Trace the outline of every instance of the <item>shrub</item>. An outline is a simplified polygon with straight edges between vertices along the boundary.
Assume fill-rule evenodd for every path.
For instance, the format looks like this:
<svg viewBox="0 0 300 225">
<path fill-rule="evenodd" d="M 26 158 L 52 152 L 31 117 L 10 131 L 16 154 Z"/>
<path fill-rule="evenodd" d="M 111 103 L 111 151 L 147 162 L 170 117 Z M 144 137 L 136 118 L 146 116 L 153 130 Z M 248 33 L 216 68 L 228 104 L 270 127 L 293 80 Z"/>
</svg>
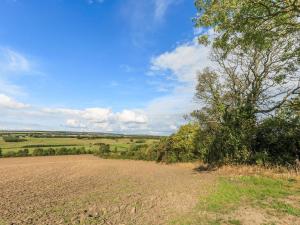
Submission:
<svg viewBox="0 0 300 225">
<path fill-rule="evenodd" d="M 252 159 L 254 163 L 287 165 L 295 163 L 296 159 L 299 159 L 300 153 L 300 117 L 290 118 L 283 118 L 279 116 L 275 117 L 266 119 L 259 125 L 257 130 L 256 137 L 253 148 L 255 149 Z"/>
<path fill-rule="evenodd" d="M 25 139 L 23 139 L 18 136 L 10 135 L 6 135 L 8 136 L 3 136 L 3 140 L 6 142 L 22 142 L 27 140 Z"/>
<path fill-rule="evenodd" d="M 44 152 L 42 148 L 37 148 L 33 150 L 32 155 L 35 156 L 44 156 Z"/>
<path fill-rule="evenodd" d="M 99 149 L 94 152 L 95 155 L 102 156 L 107 156 L 111 153 L 110 149 L 110 145 L 109 144 L 101 143 Z"/>
<path fill-rule="evenodd" d="M 55 155 L 68 155 L 69 153 L 68 149 L 66 147 L 62 147 L 57 149 L 56 148 Z"/>
<path fill-rule="evenodd" d="M 2 156 L 2 149 L 0 147 L 0 159 Z"/>
<path fill-rule="evenodd" d="M 200 127 L 196 124 L 191 123 L 183 126 L 178 130 L 178 132 L 170 136 L 171 137 L 162 138 L 158 144 L 155 144 L 157 151 L 157 161 L 171 163 L 175 162 L 192 161 L 198 159 L 203 159 L 204 155 L 203 149 L 200 148 L 199 141 L 199 137 Z"/>
<path fill-rule="evenodd" d="M 3 157 L 15 157 L 16 156 L 16 152 L 14 151 L 9 151 L 5 153 L 4 152 Z"/>
<path fill-rule="evenodd" d="M 17 157 L 24 157 L 29 156 L 29 150 L 27 149 L 22 149 L 24 150 L 19 150 L 16 154 Z"/>
</svg>

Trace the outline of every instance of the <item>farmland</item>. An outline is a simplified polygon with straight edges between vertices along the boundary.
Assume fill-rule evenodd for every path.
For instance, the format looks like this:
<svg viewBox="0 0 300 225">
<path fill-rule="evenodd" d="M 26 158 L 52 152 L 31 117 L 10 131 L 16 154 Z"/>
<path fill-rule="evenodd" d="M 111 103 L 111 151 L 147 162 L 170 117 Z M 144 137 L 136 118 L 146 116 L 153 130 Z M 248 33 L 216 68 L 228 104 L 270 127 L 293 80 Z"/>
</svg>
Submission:
<svg viewBox="0 0 300 225">
<path fill-rule="evenodd" d="M 5 158 L 0 159 L 0 172 L 1 176 L 0 185 L 0 225 L 13 224 L 17 225 L 30 224 L 136 224 L 174 224 L 178 225 L 207 224 L 246 224 L 273 224 L 292 225 L 300 223 L 300 184 L 299 177 L 292 174 L 282 173 L 277 173 L 263 169 L 232 167 L 211 171 L 199 168 L 198 164 L 174 164 L 170 165 L 141 161 L 103 159 L 89 155 L 80 156 L 60 156 Z"/>
<path fill-rule="evenodd" d="M 2 132 L 4 133 L 0 133 L 0 147 L 2 150 L 3 154 L 12 151 L 16 152 L 24 149 L 28 149 L 30 153 L 36 148 L 45 148 L 75 147 L 77 148 L 84 147 L 87 151 L 92 152 L 98 149 L 100 143 L 109 144 L 112 150 L 117 151 L 124 151 L 132 145 L 141 143 L 150 145 L 158 140 L 158 137 L 131 136 L 126 137 L 122 136 L 96 135 L 83 135 L 68 133 L 59 134 L 51 132 L 41 132 L 37 133 L 29 132 L 14 132 L 6 133 Z M 10 142 L 4 140 L 6 136 L 10 136 L 19 137 L 21 141 L 14 141 Z"/>
</svg>

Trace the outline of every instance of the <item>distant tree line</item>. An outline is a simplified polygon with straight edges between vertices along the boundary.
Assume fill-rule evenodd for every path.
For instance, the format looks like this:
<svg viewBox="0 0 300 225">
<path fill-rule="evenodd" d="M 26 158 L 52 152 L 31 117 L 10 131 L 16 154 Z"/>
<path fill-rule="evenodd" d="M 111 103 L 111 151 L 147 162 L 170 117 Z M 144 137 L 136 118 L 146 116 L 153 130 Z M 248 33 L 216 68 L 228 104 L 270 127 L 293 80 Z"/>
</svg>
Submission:
<svg viewBox="0 0 300 225">
<path fill-rule="evenodd" d="M 156 147 L 155 145 L 141 144 L 131 144 L 128 148 L 124 147 L 120 148 L 121 147 L 113 146 L 108 144 L 102 143 L 100 143 L 99 149 L 98 149 L 94 151 L 94 155 L 99 156 L 103 158 L 125 159 L 143 160 L 152 161 L 153 161 L 157 159 L 157 154 Z"/>
<path fill-rule="evenodd" d="M 92 151 L 90 150 L 86 150 L 85 147 L 61 147 L 59 148 L 35 148 L 31 153 L 27 148 L 16 151 L 11 151 L 3 152 L 1 148 L 0 151 L 0 157 L 18 157 L 37 156 L 45 156 L 64 155 L 73 155 L 88 154 L 92 154 Z"/>
<path fill-rule="evenodd" d="M 17 135 L 13 135 L 9 134 L 11 135 L 6 135 L 2 137 L 5 142 L 22 142 L 27 140 L 21 136 Z"/>
</svg>

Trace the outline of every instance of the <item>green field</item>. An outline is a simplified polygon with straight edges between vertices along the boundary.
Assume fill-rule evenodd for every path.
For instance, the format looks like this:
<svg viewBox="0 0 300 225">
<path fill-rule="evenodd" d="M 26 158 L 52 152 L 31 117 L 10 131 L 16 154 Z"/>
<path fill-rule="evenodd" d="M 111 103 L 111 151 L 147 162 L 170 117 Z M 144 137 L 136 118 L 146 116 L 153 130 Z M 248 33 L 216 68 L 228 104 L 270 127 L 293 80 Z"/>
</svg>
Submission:
<svg viewBox="0 0 300 225">
<path fill-rule="evenodd" d="M 111 149 L 112 150 L 123 151 L 127 149 L 134 144 L 141 144 L 137 142 L 142 142 L 149 145 L 158 140 L 155 138 L 146 138 L 135 136 L 137 137 L 114 137 L 98 136 L 80 137 L 72 135 L 67 136 L 65 135 L 60 137 L 56 135 L 55 137 L 33 137 L 32 133 L 21 133 L 23 134 L 15 133 L 11 133 L 10 135 L 19 135 L 25 140 L 18 142 L 6 142 L 3 137 L 8 134 L 2 134 L 2 137 L 0 137 L 0 147 L 3 153 L 11 151 L 18 151 L 24 149 L 28 149 L 30 153 L 36 148 L 46 148 L 53 147 L 51 148 L 72 147 L 85 147 L 85 149 L 93 151 L 99 148 L 99 143 L 109 144 Z"/>
</svg>

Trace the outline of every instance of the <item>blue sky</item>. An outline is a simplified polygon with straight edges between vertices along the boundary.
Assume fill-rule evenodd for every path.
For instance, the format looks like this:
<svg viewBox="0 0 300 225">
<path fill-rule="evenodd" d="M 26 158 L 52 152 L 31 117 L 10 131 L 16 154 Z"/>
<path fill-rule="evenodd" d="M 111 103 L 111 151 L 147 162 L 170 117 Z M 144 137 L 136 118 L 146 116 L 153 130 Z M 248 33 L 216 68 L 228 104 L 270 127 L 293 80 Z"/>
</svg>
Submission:
<svg viewBox="0 0 300 225">
<path fill-rule="evenodd" d="M 172 133 L 183 121 L 182 116 L 197 107 L 193 99 L 196 72 L 208 64 L 206 48 L 200 46 L 194 41 L 195 35 L 192 19 L 196 13 L 193 0 L 43 0 L 0 0 L 0 115 L 0 129 L 78 130 L 131 133 L 164 134 Z"/>
</svg>

